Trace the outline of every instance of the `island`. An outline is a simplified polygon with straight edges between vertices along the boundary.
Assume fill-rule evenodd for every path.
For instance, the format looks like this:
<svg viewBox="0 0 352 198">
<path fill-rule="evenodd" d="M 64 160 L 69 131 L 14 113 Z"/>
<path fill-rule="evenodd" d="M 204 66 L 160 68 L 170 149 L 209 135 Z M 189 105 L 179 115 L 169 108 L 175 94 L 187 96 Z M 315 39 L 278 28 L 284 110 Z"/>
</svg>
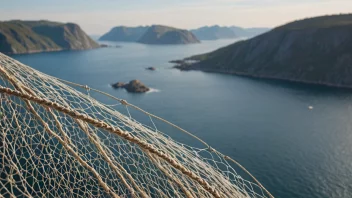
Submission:
<svg viewBox="0 0 352 198">
<path fill-rule="evenodd" d="M 239 75 L 262 78 L 275 79 L 340 87 L 348 87 L 352 88 L 352 80 L 351 76 L 352 72 L 352 14 L 344 14 L 342 15 L 336 15 L 316 17 L 295 21 L 279 27 L 261 35 L 245 41 L 240 41 L 212 52 L 187 58 L 183 61 L 178 61 L 177 68 L 184 70 L 199 70 L 209 72 L 214 72 Z M 189 61 L 194 61 L 190 65 Z"/>
<path fill-rule="evenodd" d="M 70 50 L 81 50 L 98 48 L 99 44 L 92 40 L 77 24 L 71 23 L 63 23 L 47 21 L 43 20 L 39 21 L 29 21 L 14 20 L 8 21 L 0 22 L 0 52 L 8 54 L 18 54 L 42 52 Z"/>
<path fill-rule="evenodd" d="M 114 41 L 133 42 L 137 42 L 147 30 L 150 26 L 146 26 L 130 27 L 122 26 L 118 26 L 111 29 L 111 30 L 99 38 L 100 41 Z"/>
<path fill-rule="evenodd" d="M 140 26 L 134 27 L 118 26 L 113 28 L 107 33 L 102 36 L 99 40 L 104 41 L 114 41 L 133 42 L 137 42 L 145 44 L 184 44 L 199 43 L 199 40 L 190 31 L 161 25 L 154 25 L 150 26 Z"/>
<path fill-rule="evenodd" d="M 116 89 L 123 88 L 127 89 L 125 90 L 132 93 L 144 93 L 149 91 L 151 89 L 138 80 L 133 80 L 128 83 L 118 82 L 114 84 L 112 84 L 112 87 Z"/>
<path fill-rule="evenodd" d="M 191 31 L 198 39 L 203 40 L 209 40 L 226 39 L 230 39 L 237 38 L 237 36 L 234 31 L 230 28 L 228 27 L 223 27 L 216 25 L 214 26 L 206 26 L 196 29 L 191 30 Z"/>
<path fill-rule="evenodd" d="M 138 42 L 146 44 L 188 44 L 199 43 L 200 41 L 189 31 L 166 26 L 157 25 L 153 25 L 153 26 L 149 28 L 145 34 L 138 40 Z"/>
</svg>

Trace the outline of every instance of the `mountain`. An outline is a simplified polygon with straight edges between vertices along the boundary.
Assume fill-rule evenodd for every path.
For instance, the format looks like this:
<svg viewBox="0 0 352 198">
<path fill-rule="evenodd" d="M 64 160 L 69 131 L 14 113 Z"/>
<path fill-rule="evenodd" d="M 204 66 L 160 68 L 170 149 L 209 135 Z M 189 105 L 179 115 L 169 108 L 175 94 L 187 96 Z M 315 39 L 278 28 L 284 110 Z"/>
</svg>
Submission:
<svg viewBox="0 0 352 198">
<path fill-rule="evenodd" d="M 239 37 L 248 37 L 246 38 L 254 37 L 261 34 L 269 31 L 271 29 L 269 28 L 245 28 L 234 26 L 230 26 L 232 27 L 228 27 Z"/>
<path fill-rule="evenodd" d="M 227 27 L 221 27 L 217 25 L 213 26 L 207 26 L 192 30 L 191 31 L 198 39 L 203 40 L 209 40 L 226 39 L 235 38 L 237 37 L 235 33 L 231 28 Z"/>
<path fill-rule="evenodd" d="M 317 17 L 296 21 L 276 28 L 264 34 L 248 40 L 238 42 L 213 52 L 188 58 L 197 62 L 193 64 L 184 63 L 176 67 L 187 70 L 201 70 L 211 72 L 217 72 L 249 76 L 255 77 L 285 80 L 334 86 L 348 87 L 352 88 L 352 14 L 338 15 Z"/>
<path fill-rule="evenodd" d="M 179 29 L 171 27 L 158 25 L 152 25 L 146 32 L 138 41 L 138 42 L 146 44 L 184 44 L 199 43 L 199 40 L 190 32 L 186 30 Z"/>
<path fill-rule="evenodd" d="M 91 37 L 94 41 L 98 41 L 101 36 L 102 35 L 97 35 L 93 34 L 88 36 L 90 36 L 90 39 Z"/>
<path fill-rule="evenodd" d="M 243 28 L 235 26 L 230 26 L 230 27 L 214 25 L 215 26 L 206 26 L 191 30 L 191 31 L 198 39 L 203 40 L 211 40 L 224 39 L 228 39 L 242 37 L 253 37 L 268 31 L 271 29 L 267 28 Z"/>
<path fill-rule="evenodd" d="M 98 40 L 105 41 L 117 41 L 134 42 L 138 41 L 147 30 L 150 27 L 148 26 L 129 27 L 123 26 L 118 26 L 113 28 L 109 31 L 109 32 L 100 37 L 100 39 Z"/>
<path fill-rule="evenodd" d="M 100 46 L 90 38 L 78 25 L 71 23 L 62 23 L 46 21 L 22 21 L 16 20 L 14 21 L 10 21 L 0 22 L 0 52 L 11 54 L 31 53 L 49 51 L 72 50 L 79 50 L 95 48 Z"/>
</svg>

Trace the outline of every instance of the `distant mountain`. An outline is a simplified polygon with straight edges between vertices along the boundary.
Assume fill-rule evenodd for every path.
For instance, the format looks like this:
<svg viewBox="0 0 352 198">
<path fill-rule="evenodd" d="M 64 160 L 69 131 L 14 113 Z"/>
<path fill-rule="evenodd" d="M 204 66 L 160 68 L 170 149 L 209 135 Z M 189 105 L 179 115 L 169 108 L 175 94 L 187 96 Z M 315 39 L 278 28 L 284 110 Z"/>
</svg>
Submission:
<svg viewBox="0 0 352 198">
<path fill-rule="evenodd" d="M 95 48 L 100 46 L 90 38 L 78 25 L 71 23 L 62 23 L 46 21 L 23 21 L 16 20 L 10 21 L 0 22 L 0 52 L 11 54 L 31 53 L 49 51 L 72 50 L 79 50 Z"/>
<path fill-rule="evenodd" d="M 147 30 L 150 27 L 148 26 L 129 27 L 123 26 L 119 26 L 112 28 L 109 32 L 100 37 L 100 39 L 98 40 L 105 41 L 117 41 L 134 42 L 138 41 L 144 34 Z"/>
<path fill-rule="evenodd" d="M 152 25 L 147 31 L 138 41 L 138 42 L 146 44 L 184 44 L 199 43 L 199 40 L 190 32 L 186 30 L 179 29 L 171 27 L 158 25 Z"/>
<path fill-rule="evenodd" d="M 262 34 L 269 31 L 271 29 L 269 28 L 243 28 L 235 26 L 230 26 L 232 27 L 228 27 L 239 37 L 248 37 L 246 38 L 254 37 L 258 35 Z"/>
<path fill-rule="evenodd" d="M 338 15 L 317 17 L 296 21 L 276 28 L 268 32 L 254 38 L 247 40 L 238 42 L 210 53 L 209 53 L 188 58 L 199 62 L 192 64 L 185 63 L 178 66 L 178 68 L 188 70 L 201 70 L 211 72 L 217 72 L 241 75 L 264 78 L 279 79 L 293 81 L 328 85 L 333 86 L 352 87 L 352 14 L 346 15 Z"/>
<path fill-rule="evenodd" d="M 94 41 L 98 41 L 101 36 L 102 35 L 89 35 L 91 39 L 92 38 Z"/>
<path fill-rule="evenodd" d="M 268 31 L 271 29 L 267 28 L 243 28 L 235 26 L 230 27 L 214 25 L 215 26 L 206 26 L 191 30 L 191 31 L 198 39 L 203 40 L 210 40 L 225 39 L 229 39 L 241 37 L 253 37 Z"/>
<path fill-rule="evenodd" d="M 227 39 L 235 38 L 237 37 L 235 33 L 231 28 L 227 27 L 221 27 L 217 25 L 213 26 L 207 26 L 192 30 L 191 31 L 198 39 L 203 40 L 208 40 Z"/>
</svg>

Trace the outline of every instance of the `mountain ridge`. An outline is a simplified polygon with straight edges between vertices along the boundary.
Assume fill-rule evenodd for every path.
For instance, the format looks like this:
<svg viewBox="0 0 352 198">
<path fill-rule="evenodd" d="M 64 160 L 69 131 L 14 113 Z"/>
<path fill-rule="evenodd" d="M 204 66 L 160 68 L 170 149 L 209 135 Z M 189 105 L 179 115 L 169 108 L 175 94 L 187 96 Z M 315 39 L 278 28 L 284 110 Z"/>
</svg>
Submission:
<svg viewBox="0 0 352 198">
<path fill-rule="evenodd" d="M 195 36 L 201 40 L 210 40 L 225 39 L 229 39 L 243 37 L 253 37 L 266 32 L 270 30 L 270 28 L 244 28 L 236 26 L 224 26 L 214 25 L 212 26 L 203 26 L 199 28 L 190 30 L 191 32 L 195 34 Z"/>
</svg>

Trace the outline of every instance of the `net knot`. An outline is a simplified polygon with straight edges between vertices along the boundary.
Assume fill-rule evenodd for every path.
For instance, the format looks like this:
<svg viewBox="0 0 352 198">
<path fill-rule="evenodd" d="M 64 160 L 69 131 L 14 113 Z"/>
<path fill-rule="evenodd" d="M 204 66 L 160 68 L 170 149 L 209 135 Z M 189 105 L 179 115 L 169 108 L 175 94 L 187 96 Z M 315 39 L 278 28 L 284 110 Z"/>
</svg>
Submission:
<svg viewBox="0 0 352 198">
<path fill-rule="evenodd" d="M 85 89 L 88 91 L 92 90 L 91 89 L 88 85 L 85 85 L 84 88 Z"/>
<path fill-rule="evenodd" d="M 128 106 L 128 102 L 125 100 L 120 100 L 120 103 L 123 105 Z"/>
<path fill-rule="evenodd" d="M 16 183 L 14 179 L 12 174 L 8 175 L 8 176 L 7 180 L 10 184 L 15 185 Z"/>
</svg>

